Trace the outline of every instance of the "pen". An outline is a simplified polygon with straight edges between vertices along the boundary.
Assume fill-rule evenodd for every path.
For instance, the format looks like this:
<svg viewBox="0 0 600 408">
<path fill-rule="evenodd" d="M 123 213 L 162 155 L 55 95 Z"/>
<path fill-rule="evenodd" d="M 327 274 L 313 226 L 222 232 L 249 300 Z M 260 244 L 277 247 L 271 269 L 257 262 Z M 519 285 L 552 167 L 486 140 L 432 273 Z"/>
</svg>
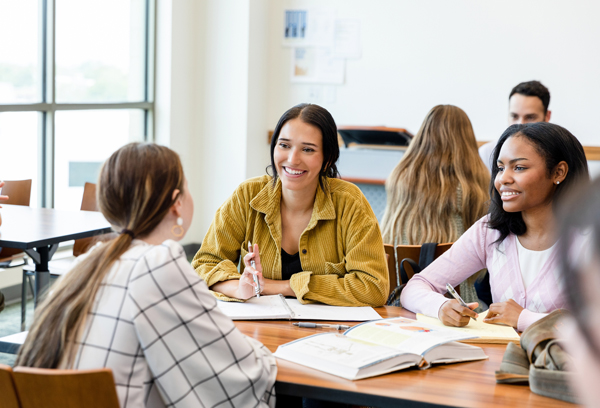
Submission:
<svg viewBox="0 0 600 408">
<path fill-rule="evenodd" d="M 447 282 L 446 287 L 447 289 L 454 298 L 463 306 L 468 308 L 467 304 L 464 301 L 451 285 L 448 283 Z M 472 317 L 471 317 L 475 322 L 476 320 L 476 319 Z"/>
<path fill-rule="evenodd" d="M 260 292 L 261 292 L 260 288 L 260 284 L 258 279 L 256 275 L 254 273 L 253 276 L 253 280 L 255 284 L 254 291 L 255 291 L 255 295 L 258 299 L 260 296 Z M 249 253 L 253 253 L 253 247 L 250 241 L 248 243 L 248 247 Z M 256 269 L 254 258 L 253 260 L 252 258 L 251 263 L 252 268 Z"/>
<path fill-rule="evenodd" d="M 338 330 L 346 330 L 350 328 L 350 326 L 337 324 L 321 324 L 305 322 L 301 322 L 297 323 L 293 323 L 294 326 L 305 328 L 332 328 Z"/>
</svg>

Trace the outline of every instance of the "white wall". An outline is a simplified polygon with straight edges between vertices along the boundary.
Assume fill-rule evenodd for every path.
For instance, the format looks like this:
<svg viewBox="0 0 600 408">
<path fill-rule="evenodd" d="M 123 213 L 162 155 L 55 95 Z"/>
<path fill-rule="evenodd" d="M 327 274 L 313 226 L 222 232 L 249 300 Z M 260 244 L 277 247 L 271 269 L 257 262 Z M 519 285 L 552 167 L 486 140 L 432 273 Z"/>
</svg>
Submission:
<svg viewBox="0 0 600 408">
<path fill-rule="evenodd" d="M 583 145 L 600 145 L 600 136 L 595 118 L 600 102 L 600 24 L 596 23 L 600 12 L 600 2 L 589 0 L 570 2 L 558 0 L 451 1 L 445 0 L 270 0 L 271 9 L 269 49 L 270 55 L 268 120 L 272 129 L 283 111 L 294 104 L 306 101 L 310 85 L 291 85 L 289 81 L 290 49 L 281 46 L 283 10 L 290 7 L 327 6 L 337 8 L 338 16 L 361 19 L 362 59 L 347 62 L 345 84 L 337 87 L 337 97 L 334 103 L 318 101 L 331 111 L 338 124 L 383 125 L 405 127 L 415 133 L 429 109 L 438 104 L 454 104 L 465 110 L 470 117 L 478 140 L 490 140 L 499 136 L 506 126 L 509 91 L 519 82 L 538 79 L 551 90 L 552 122 L 563 125 L 579 138 Z"/>
<path fill-rule="evenodd" d="M 585 0 L 570 2 L 558 0 L 507 0 L 500 2 L 425 0 L 159 0 L 159 43 L 157 77 L 157 139 L 180 152 L 196 205 L 194 222 L 185 242 L 201 242 L 216 210 L 242 180 L 262 174 L 269 163 L 267 131 L 273 128 L 283 112 L 295 104 L 309 101 L 321 104 L 331 111 L 338 124 L 384 125 L 405 127 L 415 133 L 428 110 L 437 104 L 454 104 L 464 109 L 471 118 L 478 140 L 490 140 L 499 136 L 506 126 L 508 92 L 520 81 L 539 79 L 551 90 L 552 121 L 570 129 L 584 145 L 600 146 L 600 138 L 594 122 L 600 93 L 600 26 L 596 22 L 600 9 L 600 2 Z M 345 85 L 336 86 L 336 100 L 330 103 L 309 98 L 310 85 L 290 84 L 290 49 L 280 46 L 284 8 L 335 7 L 340 17 L 360 18 L 361 22 L 362 59 L 347 61 Z"/>
<path fill-rule="evenodd" d="M 267 63 L 268 4 L 266 0 L 159 0 L 158 14 L 157 53 L 156 137 L 158 142 L 169 146 L 180 154 L 195 204 L 194 221 L 183 242 L 201 242 L 216 210 L 241 182 L 247 178 L 263 174 L 269 159 L 266 137 L 268 127 L 266 122 L 267 96 L 265 91 L 267 80 Z"/>
</svg>

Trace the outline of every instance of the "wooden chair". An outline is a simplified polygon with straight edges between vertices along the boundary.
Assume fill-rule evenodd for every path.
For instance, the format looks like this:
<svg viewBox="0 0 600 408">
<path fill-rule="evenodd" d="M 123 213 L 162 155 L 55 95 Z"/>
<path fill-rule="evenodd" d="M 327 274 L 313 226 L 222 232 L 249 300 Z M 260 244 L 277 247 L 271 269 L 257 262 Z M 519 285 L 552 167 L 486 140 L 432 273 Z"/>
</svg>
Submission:
<svg viewBox="0 0 600 408">
<path fill-rule="evenodd" d="M 1 406 L 4 408 L 20 408 L 21 406 L 17 393 L 13 377 L 13 372 L 12 368 L 4 364 L 0 364 L 0 394 Z"/>
<path fill-rule="evenodd" d="M 421 245 L 398 245 L 396 248 L 396 258 L 399 262 L 405 258 L 412 258 L 417 264 L 419 259 L 421 249 Z M 434 258 L 437 258 L 445 252 L 451 247 L 453 243 L 444 243 L 437 245 L 435 253 Z M 407 273 L 409 280 L 415 274 L 407 263 L 405 263 L 405 269 Z M 401 285 L 408 282 L 400 282 Z"/>
<path fill-rule="evenodd" d="M 85 211 L 99 211 L 96 199 L 96 184 L 85 182 L 82 202 L 80 210 Z M 103 235 L 94 237 L 75 240 L 73 248 L 73 256 L 76 257 L 84 253 L 97 242 L 112 238 L 113 234 L 103 234 Z"/>
<path fill-rule="evenodd" d="M 388 297 L 397 285 L 398 287 L 399 278 L 397 269 L 396 264 L 396 260 L 395 255 L 394 246 L 390 244 L 384 244 L 384 248 L 386 255 L 388 271 L 389 282 L 390 288 L 388 295 Z"/>
<path fill-rule="evenodd" d="M 32 179 L 28 179 L 26 180 L 5 180 L 5 184 L 0 191 L 1 195 L 8 195 L 9 199 L 1 202 L 6 204 L 26 206 L 30 206 L 30 202 Z M 11 267 L 11 262 L 16 259 L 23 258 L 25 254 L 22 249 L 8 248 L 0 248 L 0 264 L 4 267 Z M 13 266 L 20 266 L 26 262 L 23 262 Z"/>
<path fill-rule="evenodd" d="M 30 178 L 26 180 L 4 180 L 5 184 L 0 191 L 2 195 L 8 195 L 9 197 L 8 201 L 3 201 L 3 203 L 15 205 L 30 206 L 30 201 L 32 181 Z"/>
<path fill-rule="evenodd" d="M 106 368 L 90 370 L 66 370 L 23 367 L 15 367 L 13 374 L 17 392 L 22 408 L 53 408 L 57 407 L 70 408 L 84 407 L 89 408 L 119 408 L 119 403 L 112 371 Z"/>
</svg>

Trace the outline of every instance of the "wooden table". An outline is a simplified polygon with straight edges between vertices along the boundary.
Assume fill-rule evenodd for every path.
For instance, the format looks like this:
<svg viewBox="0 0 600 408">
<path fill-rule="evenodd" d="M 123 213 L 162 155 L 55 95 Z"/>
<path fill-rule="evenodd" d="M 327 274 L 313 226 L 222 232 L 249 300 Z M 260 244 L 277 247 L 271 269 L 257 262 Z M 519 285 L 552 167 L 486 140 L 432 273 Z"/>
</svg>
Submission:
<svg viewBox="0 0 600 408">
<path fill-rule="evenodd" d="M 435 366 L 426 370 L 411 369 L 357 381 L 351 381 L 316 370 L 283 360 L 277 359 L 278 368 L 276 389 L 277 395 L 286 395 L 308 397 L 318 399 L 378 407 L 486 407 L 538 407 L 542 408 L 567 407 L 575 407 L 576 405 L 545 397 L 532 393 L 528 386 L 496 384 L 494 374 L 499 367 L 506 345 L 477 345 L 483 348 L 490 360 Z M 260 341 L 273 352 L 281 344 L 316 333 L 322 333 L 324 329 L 297 328 L 289 321 L 235 321 L 236 325 L 243 333 Z M 414 314 L 401 308 L 387 306 L 375 309 L 383 317 L 402 317 L 415 318 Z"/>
<path fill-rule="evenodd" d="M 0 228 L 0 247 L 5 247 L 23 249 L 33 260 L 35 264 L 35 279 L 34 302 L 36 307 L 45 289 L 49 286 L 49 273 L 48 264 L 55 252 L 60 242 L 89 237 L 111 232 L 111 227 L 100 212 L 82 211 L 66 211 L 44 208 L 33 208 L 29 207 L 3 204 L 1 209 L 3 222 Z"/>
</svg>

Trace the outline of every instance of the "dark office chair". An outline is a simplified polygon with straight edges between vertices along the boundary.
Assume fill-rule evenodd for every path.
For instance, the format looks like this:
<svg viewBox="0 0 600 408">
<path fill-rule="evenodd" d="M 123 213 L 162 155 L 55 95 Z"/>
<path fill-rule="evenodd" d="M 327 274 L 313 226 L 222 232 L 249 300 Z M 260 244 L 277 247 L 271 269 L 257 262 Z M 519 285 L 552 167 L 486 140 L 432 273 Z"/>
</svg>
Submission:
<svg viewBox="0 0 600 408">
<path fill-rule="evenodd" d="M 413 136 L 413 135 L 403 128 L 390 128 L 382 126 L 339 126 L 338 131 L 346 147 L 353 145 L 362 145 L 360 144 L 375 145 L 408 146 Z"/>
</svg>

